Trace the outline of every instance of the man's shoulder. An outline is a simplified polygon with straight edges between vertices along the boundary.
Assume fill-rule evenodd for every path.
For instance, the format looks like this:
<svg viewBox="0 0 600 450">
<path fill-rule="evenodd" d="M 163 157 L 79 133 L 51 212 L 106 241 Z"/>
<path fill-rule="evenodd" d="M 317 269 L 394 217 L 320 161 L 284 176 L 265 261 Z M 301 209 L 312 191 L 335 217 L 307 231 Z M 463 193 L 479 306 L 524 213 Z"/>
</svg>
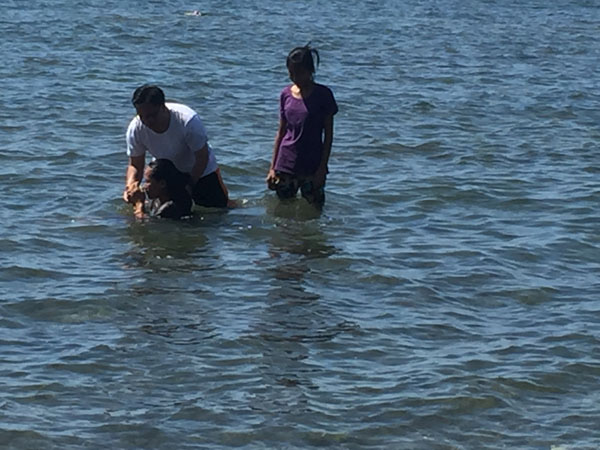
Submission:
<svg viewBox="0 0 600 450">
<path fill-rule="evenodd" d="M 132 118 L 128 126 L 127 130 L 127 134 L 128 136 L 132 136 L 140 132 L 143 127 L 143 125 L 138 115 L 136 115 L 136 116 Z"/>
<path fill-rule="evenodd" d="M 128 126 L 128 129 L 130 129 L 138 127 L 140 124 L 141 126 L 141 121 L 138 115 L 135 115 L 131 120 Z"/>
<path fill-rule="evenodd" d="M 175 117 L 176 117 L 180 120 L 185 123 L 189 122 L 193 117 L 197 116 L 196 111 L 186 105 L 180 103 L 170 102 L 164 103 L 170 111 L 174 113 Z"/>
</svg>

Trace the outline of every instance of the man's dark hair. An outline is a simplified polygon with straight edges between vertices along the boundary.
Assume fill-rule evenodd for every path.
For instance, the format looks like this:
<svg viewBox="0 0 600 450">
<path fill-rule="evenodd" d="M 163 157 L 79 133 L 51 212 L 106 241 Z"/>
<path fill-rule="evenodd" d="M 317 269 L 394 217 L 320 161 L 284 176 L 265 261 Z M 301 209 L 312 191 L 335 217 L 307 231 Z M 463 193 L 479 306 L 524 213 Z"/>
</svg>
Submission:
<svg viewBox="0 0 600 450">
<path fill-rule="evenodd" d="M 164 105 L 165 101 L 164 93 L 158 86 L 154 85 L 144 84 L 136 89 L 133 94 L 132 99 L 133 106 L 137 106 L 142 104 L 149 103 L 153 105 L 158 106 Z"/>
</svg>

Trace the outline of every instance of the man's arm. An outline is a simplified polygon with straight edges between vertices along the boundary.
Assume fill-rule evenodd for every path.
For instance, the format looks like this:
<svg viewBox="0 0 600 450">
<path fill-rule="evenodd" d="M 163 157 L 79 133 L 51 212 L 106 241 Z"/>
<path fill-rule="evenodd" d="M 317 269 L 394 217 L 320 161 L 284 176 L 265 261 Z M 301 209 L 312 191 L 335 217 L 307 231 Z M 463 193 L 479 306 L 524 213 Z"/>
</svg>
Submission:
<svg viewBox="0 0 600 450">
<path fill-rule="evenodd" d="M 206 144 L 200 149 L 195 152 L 195 156 L 196 160 L 193 168 L 190 174 L 191 178 L 191 184 L 193 187 L 202 176 L 208 164 L 208 144 Z"/>
<path fill-rule="evenodd" d="M 137 191 L 141 193 L 139 186 L 142 179 L 145 163 L 145 154 L 140 156 L 136 156 L 130 157 L 126 172 L 126 178 L 125 189 L 123 195 L 123 199 L 128 203 L 136 203 L 139 199 L 139 195 L 136 195 Z"/>
</svg>

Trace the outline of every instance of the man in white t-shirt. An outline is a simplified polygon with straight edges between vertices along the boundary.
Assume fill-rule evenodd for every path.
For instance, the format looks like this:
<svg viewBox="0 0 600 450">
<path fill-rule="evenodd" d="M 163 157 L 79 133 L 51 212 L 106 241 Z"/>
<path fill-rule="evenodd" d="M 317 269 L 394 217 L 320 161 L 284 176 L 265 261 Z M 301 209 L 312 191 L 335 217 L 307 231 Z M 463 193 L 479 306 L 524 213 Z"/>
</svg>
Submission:
<svg viewBox="0 0 600 450">
<path fill-rule="evenodd" d="M 134 91 L 132 101 L 137 113 L 130 123 L 126 133 L 127 153 L 129 160 L 126 175 L 126 183 L 123 199 L 129 203 L 135 203 L 144 171 L 146 151 L 157 159 L 169 159 L 182 173 L 190 175 L 190 187 L 194 202 L 200 206 L 215 207 L 226 207 L 228 203 L 228 193 L 221 177 L 215 156 L 208 142 L 207 134 L 201 119 L 195 111 L 183 104 L 166 102 L 163 91 L 159 87 L 152 85 L 142 85 Z"/>
</svg>

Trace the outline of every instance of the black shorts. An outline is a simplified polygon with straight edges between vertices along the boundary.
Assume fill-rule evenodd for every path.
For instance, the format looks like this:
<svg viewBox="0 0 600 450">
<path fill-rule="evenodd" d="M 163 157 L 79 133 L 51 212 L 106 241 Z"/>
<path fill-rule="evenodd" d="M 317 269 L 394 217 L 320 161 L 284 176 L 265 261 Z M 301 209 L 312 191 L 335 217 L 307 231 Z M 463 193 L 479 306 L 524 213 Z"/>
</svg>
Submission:
<svg viewBox="0 0 600 450">
<path fill-rule="evenodd" d="M 310 203 L 316 205 L 324 205 L 325 197 L 324 187 L 315 188 L 311 177 L 298 177 L 280 172 L 276 172 L 278 179 L 274 189 L 280 199 L 287 199 L 296 197 L 298 191 L 300 188 L 301 195 Z"/>
<path fill-rule="evenodd" d="M 192 197 L 196 205 L 207 207 L 227 207 L 228 203 L 228 193 L 220 175 L 219 169 L 216 171 L 199 179 L 192 189 Z"/>
</svg>

